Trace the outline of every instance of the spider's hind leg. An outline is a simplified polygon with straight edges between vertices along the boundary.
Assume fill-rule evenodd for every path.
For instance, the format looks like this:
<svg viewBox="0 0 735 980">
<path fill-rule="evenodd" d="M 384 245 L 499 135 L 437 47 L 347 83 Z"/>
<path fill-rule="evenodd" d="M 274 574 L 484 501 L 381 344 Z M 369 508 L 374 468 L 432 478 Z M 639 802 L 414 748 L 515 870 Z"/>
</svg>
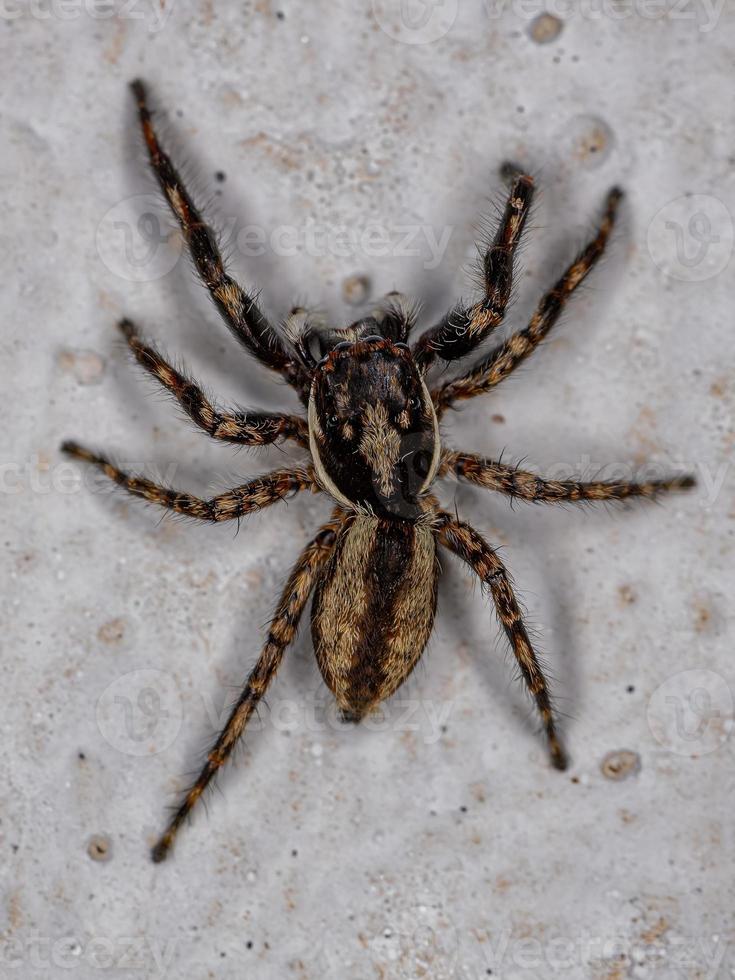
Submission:
<svg viewBox="0 0 735 980">
<path fill-rule="evenodd" d="M 535 701 L 547 739 L 552 763 L 559 771 L 567 768 L 567 758 L 558 734 L 548 685 L 538 658 L 532 646 L 508 572 L 496 553 L 484 539 L 468 524 L 458 521 L 446 512 L 439 512 L 442 523 L 439 533 L 439 541 L 452 552 L 464 560 L 490 590 L 498 616 L 510 643 L 522 677 Z"/>
<path fill-rule="evenodd" d="M 288 579 L 270 627 L 266 643 L 255 666 L 251 672 L 223 730 L 210 750 L 199 776 L 186 793 L 164 832 L 152 850 L 152 860 L 157 863 L 166 858 L 180 828 L 221 767 L 226 763 L 253 713 L 262 699 L 282 660 L 286 649 L 294 639 L 300 618 L 319 573 L 331 553 L 337 531 L 344 518 L 338 511 L 329 523 L 324 525 L 302 552 Z"/>
</svg>

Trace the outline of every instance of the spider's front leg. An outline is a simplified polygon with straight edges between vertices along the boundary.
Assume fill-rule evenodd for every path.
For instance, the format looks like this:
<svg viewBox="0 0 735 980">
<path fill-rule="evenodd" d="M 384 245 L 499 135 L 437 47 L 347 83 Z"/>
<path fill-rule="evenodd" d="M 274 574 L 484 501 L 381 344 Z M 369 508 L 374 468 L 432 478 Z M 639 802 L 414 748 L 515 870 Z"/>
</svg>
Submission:
<svg viewBox="0 0 735 980">
<path fill-rule="evenodd" d="M 130 84 L 137 103 L 140 121 L 152 168 L 160 186 L 180 226 L 197 271 L 234 336 L 262 363 L 283 375 L 299 392 L 304 401 L 308 400 L 309 377 L 301 364 L 291 356 L 273 328 L 259 308 L 253 296 L 247 294 L 227 273 L 213 230 L 204 220 L 167 153 L 162 149 L 151 118 L 145 86 L 142 81 L 137 80 Z"/>
<path fill-rule="evenodd" d="M 569 299 L 595 265 L 603 253 L 613 228 L 617 212 L 623 193 L 619 188 L 614 188 L 608 193 L 604 215 L 596 235 L 579 254 L 561 277 L 542 299 L 532 317 L 528 327 L 514 334 L 465 374 L 444 384 L 437 390 L 431 393 L 439 416 L 456 401 L 470 398 L 488 391 L 510 375 L 540 344 L 558 320 Z"/>
<path fill-rule="evenodd" d="M 272 471 L 247 483 L 205 500 L 184 492 L 161 486 L 142 476 L 130 475 L 119 469 L 105 456 L 85 448 L 72 441 L 65 441 L 61 447 L 62 451 L 76 458 L 99 467 L 107 478 L 119 485 L 129 493 L 179 514 L 205 522 L 219 522 L 237 519 L 255 510 L 261 509 L 282 500 L 290 494 L 306 489 L 318 490 L 311 469 L 298 468 Z"/>
<path fill-rule="evenodd" d="M 422 371 L 426 371 L 437 357 L 450 362 L 471 353 L 491 334 L 502 321 L 511 295 L 513 280 L 513 264 L 532 201 L 534 189 L 533 178 L 522 174 L 515 177 L 499 229 L 485 252 L 482 264 L 482 278 L 485 295 L 483 299 L 469 307 L 459 306 L 448 313 L 440 323 L 423 334 L 414 347 L 414 356 Z"/>
<path fill-rule="evenodd" d="M 567 758 L 559 740 L 547 683 L 524 624 L 521 611 L 515 596 L 509 575 L 496 553 L 470 525 L 455 519 L 448 513 L 439 511 L 437 516 L 441 522 L 439 533 L 439 541 L 452 552 L 464 560 L 490 590 L 501 623 L 510 642 L 522 676 L 537 705 L 548 741 L 552 763 L 557 769 L 564 770 L 567 766 Z"/>
<path fill-rule="evenodd" d="M 472 484 L 529 502 L 555 503 L 612 501 L 633 498 L 653 498 L 664 492 L 687 490 L 696 486 L 695 477 L 688 475 L 660 480 L 652 480 L 640 482 L 620 481 L 594 481 L 590 482 L 546 480 L 532 473 L 469 453 L 445 451 L 442 456 L 439 472 L 440 477 L 452 474 Z"/>
<path fill-rule="evenodd" d="M 299 621 L 319 573 L 330 556 L 336 536 L 345 516 L 336 510 L 332 520 L 323 526 L 301 554 L 285 586 L 271 624 L 266 643 L 222 731 L 207 756 L 207 760 L 194 784 L 190 787 L 163 834 L 152 850 L 152 861 L 159 862 L 165 859 L 182 824 L 218 771 L 229 758 L 250 717 L 263 697 L 281 662 L 286 649 L 295 637 Z"/>
<path fill-rule="evenodd" d="M 171 393 L 194 423 L 205 431 L 214 439 L 249 446 L 264 446 L 281 439 L 292 439 L 308 449 L 308 428 L 305 420 L 297 416 L 278 413 L 218 411 L 207 398 L 202 389 L 191 379 L 169 364 L 155 348 L 141 339 L 131 321 L 125 319 L 120 322 L 119 327 L 138 363 Z"/>
</svg>

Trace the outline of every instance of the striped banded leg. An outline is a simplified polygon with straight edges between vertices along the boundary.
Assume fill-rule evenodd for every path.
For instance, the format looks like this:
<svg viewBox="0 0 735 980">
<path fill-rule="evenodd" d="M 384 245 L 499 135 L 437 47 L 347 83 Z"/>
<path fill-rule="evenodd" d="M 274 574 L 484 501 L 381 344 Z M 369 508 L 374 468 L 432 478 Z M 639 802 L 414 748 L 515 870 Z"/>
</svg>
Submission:
<svg viewBox="0 0 735 980">
<path fill-rule="evenodd" d="M 554 286 L 542 299 L 533 315 L 527 328 L 514 334 L 467 373 L 446 383 L 432 394 L 439 416 L 457 400 L 470 398 L 488 391 L 512 373 L 515 368 L 530 355 L 546 336 L 558 319 L 570 297 L 589 273 L 603 253 L 613 227 L 619 203 L 624 193 L 619 188 L 613 188 L 608 194 L 604 216 L 596 235 L 581 252 Z"/>
<path fill-rule="evenodd" d="M 281 662 L 285 651 L 295 636 L 300 618 L 321 569 L 330 555 L 343 516 L 336 512 L 333 519 L 322 527 L 317 535 L 302 552 L 288 579 L 270 627 L 266 643 L 254 668 L 249 675 L 242 692 L 232 710 L 225 726 L 208 754 L 207 760 L 194 784 L 189 789 L 151 853 L 154 863 L 165 859 L 182 824 L 218 771 L 230 756 L 250 717 L 263 697 Z"/>
<path fill-rule="evenodd" d="M 195 382 L 168 363 L 155 348 L 141 339 L 131 321 L 125 318 L 119 323 L 119 327 L 138 363 L 155 378 L 174 396 L 188 416 L 214 439 L 242 445 L 255 446 L 264 446 L 281 439 L 292 439 L 308 449 L 308 428 L 305 420 L 297 416 L 279 413 L 218 411 L 209 401 L 202 390 Z"/>
<path fill-rule="evenodd" d="M 499 229 L 484 255 L 481 268 L 485 296 L 483 300 L 468 307 L 461 305 L 450 311 L 440 323 L 423 334 L 414 347 L 414 356 L 419 367 L 425 372 L 437 357 L 446 361 L 452 361 L 471 353 L 502 321 L 510 298 L 513 280 L 513 264 L 534 193 L 533 177 L 518 174 L 514 179 Z"/>
<path fill-rule="evenodd" d="M 556 503 L 623 500 L 633 497 L 652 498 L 663 492 L 686 490 L 693 488 L 696 484 L 695 477 L 687 475 L 668 479 L 633 482 L 600 481 L 592 482 L 562 481 L 545 480 L 532 473 L 472 454 L 459 452 L 444 452 L 438 475 L 443 476 L 451 474 L 483 488 L 500 492 L 508 496 L 530 502 Z"/>
<path fill-rule="evenodd" d="M 99 467 L 105 476 L 133 495 L 182 515 L 205 522 L 219 522 L 237 519 L 255 510 L 261 509 L 282 500 L 292 493 L 309 488 L 316 491 L 317 487 L 310 469 L 275 470 L 238 487 L 228 490 L 209 499 L 201 499 L 190 494 L 161 486 L 141 476 L 129 475 L 114 465 L 107 457 L 89 450 L 72 441 L 62 443 L 61 449 L 69 455 Z"/>
<path fill-rule="evenodd" d="M 439 539 L 442 544 L 467 563 L 490 590 L 498 616 L 513 650 L 523 678 L 536 703 L 547 738 L 552 764 L 561 771 L 567 767 L 567 759 L 558 736 L 547 683 L 523 622 L 521 610 L 515 597 L 509 575 L 496 553 L 470 525 L 456 520 L 446 512 L 439 512 L 439 517 L 442 522 L 439 532 Z"/>
<path fill-rule="evenodd" d="M 160 186 L 180 226 L 197 271 L 234 336 L 261 362 L 281 374 L 298 389 L 303 399 L 308 396 L 309 379 L 303 368 L 288 352 L 252 296 L 248 295 L 227 273 L 213 230 L 209 227 L 196 207 L 181 178 L 168 155 L 161 147 L 151 119 L 145 86 L 139 79 L 130 84 L 137 103 L 140 122 L 153 170 Z"/>
</svg>

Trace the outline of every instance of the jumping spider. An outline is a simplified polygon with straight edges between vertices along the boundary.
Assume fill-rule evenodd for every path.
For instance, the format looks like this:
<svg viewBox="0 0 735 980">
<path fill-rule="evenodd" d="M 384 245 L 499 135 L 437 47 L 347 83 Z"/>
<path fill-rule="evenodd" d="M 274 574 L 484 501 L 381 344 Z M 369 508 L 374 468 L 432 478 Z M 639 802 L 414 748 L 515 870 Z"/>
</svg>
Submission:
<svg viewBox="0 0 735 980">
<path fill-rule="evenodd" d="M 464 560 L 489 590 L 523 678 L 538 707 L 554 767 L 566 768 L 546 681 L 530 641 L 508 572 L 495 551 L 474 529 L 442 508 L 432 489 L 437 478 L 453 477 L 527 501 L 562 502 L 619 500 L 694 486 L 692 477 L 637 483 L 549 481 L 497 461 L 443 447 L 438 424 L 444 412 L 457 402 L 490 391 L 524 361 L 548 334 L 571 296 L 603 254 L 623 192 L 610 190 L 598 231 L 538 305 L 527 327 L 506 339 L 458 377 L 428 388 L 426 374 L 435 361 L 451 362 L 473 353 L 502 322 L 511 291 L 514 261 L 535 189 L 532 178 L 516 171 L 497 233 L 486 245 L 481 268 L 484 296 L 470 306 L 459 305 L 409 346 L 416 313 L 399 293 L 389 294 L 380 309 L 341 330 L 317 331 L 305 310 L 292 310 L 282 335 L 273 328 L 252 298 L 227 274 L 213 232 L 205 222 L 156 135 L 142 82 L 131 84 L 152 168 L 179 225 L 198 273 L 233 335 L 255 358 L 284 378 L 298 393 L 307 415 L 219 410 L 190 378 L 172 366 L 125 320 L 119 325 L 136 360 L 172 394 L 192 420 L 214 439 L 255 447 L 290 439 L 310 455 L 309 463 L 273 471 L 207 500 L 122 472 L 106 456 L 66 441 L 62 450 L 93 465 L 130 493 L 182 515 L 207 522 L 235 520 L 305 489 L 326 494 L 335 505 L 332 515 L 301 553 L 282 592 L 263 650 L 202 769 L 151 852 L 154 862 L 164 860 L 182 823 L 231 752 L 277 671 L 312 592 L 312 634 L 318 666 L 345 719 L 357 722 L 398 689 L 416 665 L 431 633 L 436 609 L 440 545 Z"/>
</svg>

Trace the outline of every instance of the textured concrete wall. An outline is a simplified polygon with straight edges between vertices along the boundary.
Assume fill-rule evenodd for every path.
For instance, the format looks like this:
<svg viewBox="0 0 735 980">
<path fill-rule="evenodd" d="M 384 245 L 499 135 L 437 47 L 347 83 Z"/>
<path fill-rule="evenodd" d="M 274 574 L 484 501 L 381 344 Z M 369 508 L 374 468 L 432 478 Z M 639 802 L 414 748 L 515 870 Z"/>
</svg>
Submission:
<svg viewBox="0 0 735 980">
<path fill-rule="evenodd" d="M 0 781 L 0 973 L 1 977 L 370 978 L 729 978 L 735 968 L 733 844 L 733 405 L 734 25 L 730 0 L 557 0 L 545 9 L 530 0 L 445 0 L 441 3 L 214 2 L 7 0 L 0 6 L 3 379 L 2 777 Z M 607 188 L 619 182 L 628 193 L 613 248 L 542 351 L 497 393 L 477 400 L 446 422 L 446 442 L 556 474 L 640 473 L 642 464 L 698 474 L 699 489 L 656 506 L 586 510 L 516 506 L 480 490 L 448 484 L 441 497 L 503 548 L 551 671 L 573 765 L 566 775 L 551 770 L 488 603 L 461 567 L 446 558 L 437 629 L 420 668 L 379 721 L 355 730 L 335 723 L 304 628 L 239 756 L 166 865 L 152 866 L 147 850 L 255 657 L 287 568 L 330 506 L 309 495 L 232 527 L 189 527 L 100 487 L 57 452 L 61 438 L 75 436 L 195 492 L 230 485 L 285 460 L 277 449 L 238 454 L 207 441 L 131 368 L 113 328 L 128 314 L 224 399 L 250 406 L 296 407 L 295 397 L 235 348 L 189 268 L 146 172 L 126 83 L 138 74 L 150 82 L 163 128 L 229 239 L 232 269 L 278 317 L 297 299 L 344 323 L 394 286 L 421 300 L 426 325 L 467 290 L 474 226 L 503 191 L 497 168 L 509 157 L 532 170 L 541 189 L 508 327 L 517 328 L 593 226 Z"/>
</svg>

